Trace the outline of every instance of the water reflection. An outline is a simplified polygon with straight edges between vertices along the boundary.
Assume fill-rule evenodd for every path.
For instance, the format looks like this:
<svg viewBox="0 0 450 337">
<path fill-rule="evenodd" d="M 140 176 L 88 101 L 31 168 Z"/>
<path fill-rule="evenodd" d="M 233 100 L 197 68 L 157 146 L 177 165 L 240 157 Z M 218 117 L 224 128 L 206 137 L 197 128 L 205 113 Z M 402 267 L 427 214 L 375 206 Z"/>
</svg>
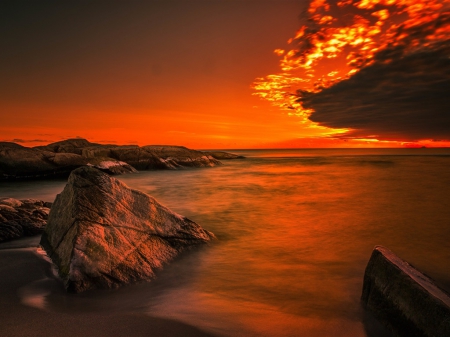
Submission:
<svg viewBox="0 0 450 337">
<path fill-rule="evenodd" d="M 360 307 L 363 271 L 375 245 L 384 245 L 450 289 L 450 249 L 448 220 L 450 216 L 450 172 L 446 169 L 450 163 L 450 157 L 446 153 L 435 156 L 423 151 L 407 150 L 377 150 L 370 152 L 362 150 L 316 150 L 298 155 L 298 151 L 243 151 L 249 158 L 237 161 L 227 161 L 225 166 L 209 169 L 143 172 L 119 177 L 126 184 L 150 194 L 173 210 L 190 218 L 215 233 L 220 240 L 211 246 L 184 257 L 161 272 L 155 282 L 128 287 L 115 291 L 96 291 L 74 296 L 53 290 L 44 303 L 47 309 L 62 311 L 141 311 L 149 314 L 184 321 L 220 335 L 233 336 L 383 336 L 384 332 Z M 56 186 L 49 186 L 39 193 L 55 193 Z"/>
</svg>

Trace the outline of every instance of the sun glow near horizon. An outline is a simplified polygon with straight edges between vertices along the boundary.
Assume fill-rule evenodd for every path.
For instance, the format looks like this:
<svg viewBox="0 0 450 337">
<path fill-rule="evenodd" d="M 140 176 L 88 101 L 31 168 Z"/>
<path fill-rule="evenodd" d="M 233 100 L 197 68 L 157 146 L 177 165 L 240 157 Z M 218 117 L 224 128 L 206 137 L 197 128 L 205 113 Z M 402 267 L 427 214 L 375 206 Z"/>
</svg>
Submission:
<svg viewBox="0 0 450 337">
<path fill-rule="evenodd" d="M 403 0 L 399 1 L 389 0 L 341 0 L 337 1 L 311 0 L 304 15 L 307 20 L 288 42 L 291 50 L 275 49 L 274 53 L 280 57 L 280 72 L 256 79 L 252 86 L 255 95 L 269 102 L 291 116 L 299 118 L 303 126 L 308 129 L 315 129 L 318 138 L 346 138 L 349 144 L 354 143 L 391 146 L 449 146 L 450 142 L 425 139 L 412 142 L 395 139 L 384 139 L 380 135 L 352 136 L 352 128 L 343 128 L 329 127 L 322 123 L 317 123 L 310 119 L 316 110 L 305 105 L 304 101 L 325 89 L 330 88 L 338 83 L 349 79 L 361 70 L 378 62 L 391 63 L 390 59 L 377 60 L 378 55 L 395 50 L 404 54 L 392 57 L 403 57 L 421 50 L 433 49 L 435 42 L 446 41 L 450 38 L 450 23 L 448 10 L 450 6 L 450 0 Z M 423 27 L 425 33 L 418 36 L 414 33 Z"/>
<path fill-rule="evenodd" d="M 450 77 L 450 11 L 450 0 L 300 0 L 255 2 L 223 0 L 187 3 L 181 0 L 167 2 L 111 3 L 107 12 L 101 2 L 70 3 L 53 6 L 35 3 L 7 6 L 0 13 L 6 31 L 0 38 L 4 47 L 0 69 L 2 74 L 0 102 L 0 141 L 12 141 L 27 146 L 41 145 L 79 136 L 95 143 L 145 145 L 152 144 L 181 145 L 195 149 L 215 148 L 224 149 L 327 147 L 450 147 L 450 107 L 446 99 Z M 300 25 L 297 15 L 304 9 Z"/>
</svg>

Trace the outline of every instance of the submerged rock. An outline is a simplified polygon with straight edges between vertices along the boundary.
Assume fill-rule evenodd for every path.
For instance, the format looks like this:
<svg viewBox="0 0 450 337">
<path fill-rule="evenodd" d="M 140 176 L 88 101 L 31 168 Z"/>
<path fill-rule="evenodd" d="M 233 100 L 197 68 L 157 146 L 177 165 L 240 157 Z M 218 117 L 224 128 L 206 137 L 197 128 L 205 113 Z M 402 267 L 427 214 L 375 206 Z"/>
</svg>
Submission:
<svg viewBox="0 0 450 337">
<path fill-rule="evenodd" d="M 362 303 L 368 310 L 397 336 L 405 337 L 420 336 L 436 337 L 441 336 L 450 336 L 450 296 L 434 284 L 432 280 L 398 257 L 385 247 L 377 246 L 374 250 L 365 271 L 362 298 Z"/>
<path fill-rule="evenodd" d="M 61 276 L 64 280 L 68 291 L 79 292 L 94 288 L 114 288 L 125 284 L 152 279 L 158 269 L 187 249 L 197 245 L 209 242 L 215 236 L 194 222 L 171 211 L 157 202 L 154 198 L 136 190 L 131 189 L 118 180 L 92 167 L 81 167 L 72 172 L 64 189 L 56 198 L 50 213 L 47 226 L 41 240 L 41 244 L 58 268 Z"/>
<path fill-rule="evenodd" d="M 8 241 L 26 236 L 30 236 L 42 233 L 46 224 L 51 205 L 51 203 L 33 199 L 18 200 L 13 198 L 0 198 L 0 242 Z"/>
</svg>

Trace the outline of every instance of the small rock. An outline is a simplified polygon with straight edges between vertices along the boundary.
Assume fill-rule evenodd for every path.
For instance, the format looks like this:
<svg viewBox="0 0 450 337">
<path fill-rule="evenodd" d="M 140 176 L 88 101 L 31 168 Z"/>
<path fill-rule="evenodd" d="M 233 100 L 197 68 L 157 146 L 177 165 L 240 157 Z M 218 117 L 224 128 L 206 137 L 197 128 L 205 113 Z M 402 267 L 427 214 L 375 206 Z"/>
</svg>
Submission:
<svg viewBox="0 0 450 337">
<path fill-rule="evenodd" d="M 16 239 L 25 236 L 31 236 L 41 234 L 45 227 L 50 209 L 51 203 L 46 202 L 34 199 L 27 199 L 19 200 L 12 198 L 4 198 L 0 200 L 0 242 Z"/>
</svg>

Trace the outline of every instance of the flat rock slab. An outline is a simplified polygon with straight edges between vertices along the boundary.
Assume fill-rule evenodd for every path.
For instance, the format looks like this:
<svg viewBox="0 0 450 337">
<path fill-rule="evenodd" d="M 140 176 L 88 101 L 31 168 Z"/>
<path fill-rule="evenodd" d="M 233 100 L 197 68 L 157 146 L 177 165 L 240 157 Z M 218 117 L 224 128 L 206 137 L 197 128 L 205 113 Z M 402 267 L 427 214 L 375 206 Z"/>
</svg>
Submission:
<svg viewBox="0 0 450 337">
<path fill-rule="evenodd" d="M 12 198 L 0 198 L 0 242 L 7 241 L 20 238 L 24 236 L 32 236 L 42 233 L 46 224 L 51 205 L 51 203 L 33 199 L 27 199 L 19 200 Z"/>
<path fill-rule="evenodd" d="M 245 159 L 245 157 L 241 155 L 238 155 L 231 153 L 220 151 L 202 151 L 206 154 L 216 159 L 221 160 L 243 159 Z"/>
<path fill-rule="evenodd" d="M 171 211 L 156 201 L 153 197 L 128 187 L 123 183 L 97 169 L 85 166 L 77 169 L 72 172 L 64 189 L 56 198 L 49 215 L 47 226 L 41 240 L 41 244 L 58 268 L 69 292 L 80 292 L 94 288 L 114 288 L 127 284 L 154 278 L 155 272 L 184 251 L 192 247 L 209 242 L 215 236 L 194 222 Z"/>
<path fill-rule="evenodd" d="M 374 250 L 365 271 L 362 298 L 363 305 L 378 319 L 393 332 L 395 336 L 408 337 L 419 337 L 423 336 L 432 337 L 439 337 L 450 336 L 450 298 L 448 294 L 434 284 L 432 280 L 406 262 L 401 259 L 385 247 L 377 246 Z"/>
</svg>

